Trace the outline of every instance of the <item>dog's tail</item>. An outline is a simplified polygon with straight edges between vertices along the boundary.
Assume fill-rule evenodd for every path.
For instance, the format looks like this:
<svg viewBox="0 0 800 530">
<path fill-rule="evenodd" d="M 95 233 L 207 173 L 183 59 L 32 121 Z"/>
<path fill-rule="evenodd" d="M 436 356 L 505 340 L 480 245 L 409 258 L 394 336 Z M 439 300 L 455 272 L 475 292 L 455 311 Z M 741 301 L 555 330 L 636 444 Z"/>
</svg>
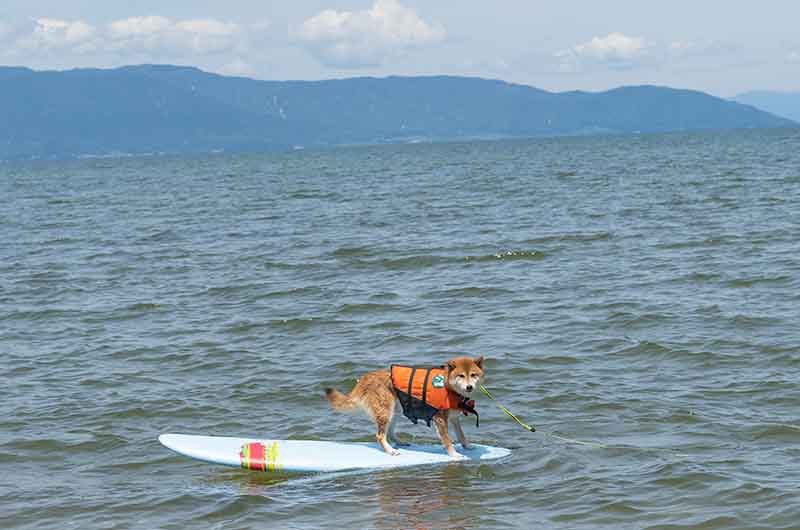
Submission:
<svg viewBox="0 0 800 530">
<path fill-rule="evenodd" d="M 326 388 L 325 391 L 326 397 L 334 410 L 344 412 L 351 411 L 357 407 L 358 403 L 352 396 L 343 394 L 337 390 L 330 388 Z"/>
</svg>

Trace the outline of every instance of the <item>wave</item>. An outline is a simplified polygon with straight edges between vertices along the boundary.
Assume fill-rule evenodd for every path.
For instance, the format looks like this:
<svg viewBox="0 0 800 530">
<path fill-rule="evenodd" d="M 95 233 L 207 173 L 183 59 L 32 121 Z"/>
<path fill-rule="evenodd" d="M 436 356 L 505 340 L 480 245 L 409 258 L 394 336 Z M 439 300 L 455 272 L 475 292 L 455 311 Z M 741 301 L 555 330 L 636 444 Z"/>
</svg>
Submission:
<svg viewBox="0 0 800 530">
<path fill-rule="evenodd" d="M 661 356 L 667 354 L 672 353 L 673 349 L 668 346 L 652 341 L 645 340 L 637 343 L 634 345 L 616 351 L 615 354 L 625 356 L 649 356 L 656 355 Z"/>
<path fill-rule="evenodd" d="M 783 322 L 782 318 L 756 315 L 749 315 L 737 314 L 730 319 L 736 327 L 748 329 L 755 329 L 769 327 L 782 324 Z"/>
<path fill-rule="evenodd" d="M 407 322 L 392 321 L 388 321 L 386 322 L 380 322 L 368 325 L 370 329 L 381 330 L 388 330 L 399 329 L 410 326 Z"/>
<path fill-rule="evenodd" d="M 506 250 L 491 254 L 463 255 L 421 254 L 392 258 L 367 259 L 359 258 L 352 259 L 351 262 L 354 266 L 362 268 L 375 268 L 391 270 L 425 269 L 445 265 L 461 265 L 473 263 L 510 262 L 517 261 L 541 261 L 547 257 L 547 253 L 537 250 Z"/>
<path fill-rule="evenodd" d="M 490 287 L 464 287 L 430 291 L 421 295 L 421 299 L 440 299 L 463 298 L 489 298 L 515 295 L 513 291 L 506 289 Z"/>
<path fill-rule="evenodd" d="M 349 315 L 368 314 L 376 314 L 397 311 L 403 311 L 407 307 L 400 305 L 373 303 L 348 303 L 340 306 L 336 311 L 336 313 Z"/>
<path fill-rule="evenodd" d="M 731 288 L 748 288 L 764 284 L 771 285 L 780 285 L 793 283 L 796 279 L 791 276 L 787 275 L 779 275 L 775 276 L 762 276 L 750 278 L 740 278 L 728 281 L 724 285 Z"/>
<path fill-rule="evenodd" d="M 554 355 L 556 356 L 533 357 L 528 360 L 528 364 L 533 366 L 542 365 L 570 365 L 577 364 L 581 362 L 578 358 L 570 356 L 566 356 Z"/>
<path fill-rule="evenodd" d="M 658 249 L 667 250 L 672 250 L 693 249 L 697 248 L 702 249 L 717 247 L 735 243 L 735 238 L 727 236 L 722 236 L 715 238 L 707 238 L 658 244 L 654 247 Z"/>
<path fill-rule="evenodd" d="M 612 233 L 605 231 L 599 232 L 577 233 L 563 233 L 544 235 L 540 237 L 525 240 L 524 243 L 531 245 L 540 245 L 557 242 L 565 242 L 586 243 L 609 240 L 613 238 Z"/>
<path fill-rule="evenodd" d="M 157 230 L 149 234 L 142 236 L 137 239 L 137 243 L 167 242 L 172 241 L 176 241 L 180 239 L 177 232 L 171 229 L 160 229 L 162 230 Z"/>
<path fill-rule="evenodd" d="M 675 319 L 677 315 L 666 313 L 662 313 L 646 312 L 642 313 L 620 312 L 615 312 L 608 316 L 607 321 L 616 325 L 620 325 L 626 328 L 632 328 L 656 325 Z"/>
<path fill-rule="evenodd" d="M 748 429 L 748 433 L 751 438 L 755 440 L 767 440 L 777 442 L 796 442 L 800 441 L 800 425 L 780 423 L 762 423 Z"/>
<path fill-rule="evenodd" d="M 379 250 L 364 246 L 357 246 L 353 247 L 349 246 L 344 246 L 336 249 L 328 254 L 330 256 L 336 258 L 370 257 L 378 254 Z"/>
<path fill-rule="evenodd" d="M 233 325 L 230 329 L 240 333 L 261 327 L 265 325 L 276 329 L 300 332 L 309 330 L 314 328 L 345 325 L 351 323 L 348 321 L 317 317 L 308 317 L 306 318 L 298 318 L 276 319 L 270 320 L 263 324 L 245 322 Z"/>
</svg>

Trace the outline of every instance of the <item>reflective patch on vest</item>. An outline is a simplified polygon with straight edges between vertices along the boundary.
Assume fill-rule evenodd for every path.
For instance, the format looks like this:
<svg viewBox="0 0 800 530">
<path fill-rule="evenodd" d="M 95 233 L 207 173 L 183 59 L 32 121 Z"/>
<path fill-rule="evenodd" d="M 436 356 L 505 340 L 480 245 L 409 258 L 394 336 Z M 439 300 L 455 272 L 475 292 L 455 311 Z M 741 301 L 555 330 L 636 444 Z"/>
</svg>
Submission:
<svg viewBox="0 0 800 530">
<path fill-rule="evenodd" d="M 442 375 L 437 375 L 432 379 L 431 383 L 434 388 L 444 388 L 445 384 L 445 377 Z"/>
</svg>

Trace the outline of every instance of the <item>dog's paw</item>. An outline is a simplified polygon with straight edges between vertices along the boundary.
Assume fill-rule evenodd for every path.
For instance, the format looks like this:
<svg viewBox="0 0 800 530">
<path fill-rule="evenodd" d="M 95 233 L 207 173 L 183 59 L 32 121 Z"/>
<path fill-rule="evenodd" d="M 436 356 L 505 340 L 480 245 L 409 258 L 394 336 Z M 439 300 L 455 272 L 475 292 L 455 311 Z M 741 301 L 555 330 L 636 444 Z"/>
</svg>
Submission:
<svg viewBox="0 0 800 530">
<path fill-rule="evenodd" d="M 473 445 L 468 443 L 461 444 L 461 446 L 464 450 L 469 450 L 473 449 Z"/>
<path fill-rule="evenodd" d="M 399 450 L 394 449 L 388 453 L 392 456 L 398 456 L 401 454 Z"/>
</svg>

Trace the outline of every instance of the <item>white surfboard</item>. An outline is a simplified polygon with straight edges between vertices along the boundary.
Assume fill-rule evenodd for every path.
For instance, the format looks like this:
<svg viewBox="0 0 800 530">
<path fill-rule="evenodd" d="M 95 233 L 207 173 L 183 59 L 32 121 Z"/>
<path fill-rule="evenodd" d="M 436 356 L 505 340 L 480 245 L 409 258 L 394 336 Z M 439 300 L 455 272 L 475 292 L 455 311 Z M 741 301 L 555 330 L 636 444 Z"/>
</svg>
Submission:
<svg viewBox="0 0 800 530">
<path fill-rule="evenodd" d="M 159 438 L 160 443 L 177 453 L 206 462 L 261 471 L 306 472 L 327 472 L 360 469 L 379 469 L 452 462 L 481 461 L 497 459 L 510 455 L 510 450 L 504 448 L 474 444 L 467 450 L 456 445 L 456 450 L 467 458 L 461 459 L 452 459 L 441 445 L 415 445 L 397 448 L 401 455 L 393 456 L 385 453 L 377 443 L 364 443 L 321 441 L 281 440 L 187 435 L 181 434 L 162 434 Z"/>
</svg>

